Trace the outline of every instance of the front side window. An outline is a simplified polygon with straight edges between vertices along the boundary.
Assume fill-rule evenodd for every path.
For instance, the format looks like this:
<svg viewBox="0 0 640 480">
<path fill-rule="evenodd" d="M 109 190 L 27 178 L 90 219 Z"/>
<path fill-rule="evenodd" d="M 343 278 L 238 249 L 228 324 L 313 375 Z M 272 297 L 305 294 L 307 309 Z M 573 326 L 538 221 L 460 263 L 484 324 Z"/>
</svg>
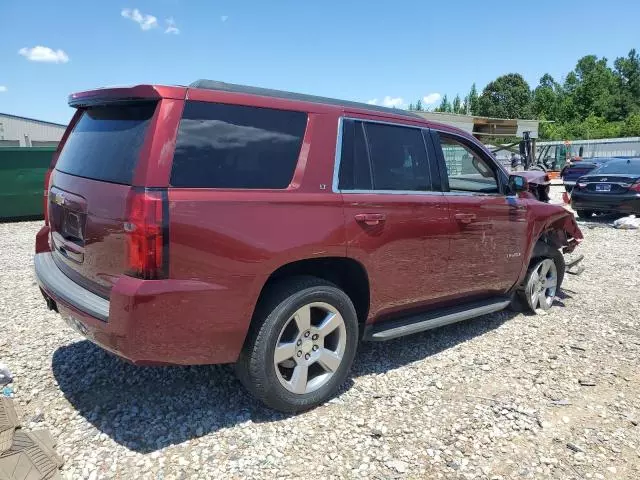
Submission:
<svg viewBox="0 0 640 480">
<path fill-rule="evenodd" d="M 440 142 L 447 171 L 450 191 L 455 191 L 481 193 L 491 194 L 499 193 L 499 187 L 494 168 L 482 157 L 472 149 L 454 137 L 440 133 Z"/>
<path fill-rule="evenodd" d="M 191 101 L 186 103 L 177 138 L 170 184 L 175 187 L 263 189 L 283 189 L 289 186 L 297 163 L 307 123 L 307 113 L 246 106 Z"/>
</svg>

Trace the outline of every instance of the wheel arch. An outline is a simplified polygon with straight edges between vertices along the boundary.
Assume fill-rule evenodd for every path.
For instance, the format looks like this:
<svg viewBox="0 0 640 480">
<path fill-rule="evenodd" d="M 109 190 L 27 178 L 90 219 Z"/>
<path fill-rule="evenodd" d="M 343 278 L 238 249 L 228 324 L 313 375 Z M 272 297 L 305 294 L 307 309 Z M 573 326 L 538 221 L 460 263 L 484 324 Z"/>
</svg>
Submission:
<svg viewBox="0 0 640 480">
<path fill-rule="evenodd" d="M 320 257 L 322 258 L 302 259 L 290 262 L 280 266 L 270 274 L 262 286 L 253 310 L 252 323 L 255 319 L 255 313 L 266 294 L 278 284 L 288 278 L 303 276 L 310 276 L 322 279 L 332 283 L 344 291 L 354 304 L 360 325 L 364 324 L 368 316 L 370 304 L 370 286 L 368 273 L 363 265 L 355 259 L 348 257 Z"/>
</svg>

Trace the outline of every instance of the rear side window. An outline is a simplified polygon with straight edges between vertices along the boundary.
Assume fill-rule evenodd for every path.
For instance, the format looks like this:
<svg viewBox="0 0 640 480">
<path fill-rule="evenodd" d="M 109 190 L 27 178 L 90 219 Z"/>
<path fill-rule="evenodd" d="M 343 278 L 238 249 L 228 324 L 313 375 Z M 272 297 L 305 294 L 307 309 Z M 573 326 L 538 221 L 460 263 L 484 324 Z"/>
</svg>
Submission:
<svg viewBox="0 0 640 480">
<path fill-rule="evenodd" d="M 374 190 L 394 190 L 425 191 L 430 189 L 429 172 L 425 144 L 420 129 L 371 123 L 366 123 L 365 127 L 368 141 L 374 180 Z"/>
<path fill-rule="evenodd" d="M 131 184 L 133 176 L 139 157 L 141 146 L 145 138 L 151 118 L 156 108 L 157 102 L 145 102 L 141 103 L 110 105 L 91 107 L 85 110 L 66 141 L 55 168 L 65 173 L 102 181 L 124 184 Z"/>
<path fill-rule="evenodd" d="M 171 176 L 171 185 L 177 187 L 211 188 L 286 189 L 291 182 L 297 162 L 307 122 L 307 113 L 301 112 L 203 102 L 187 102 L 179 128 Z"/>
<path fill-rule="evenodd" d="M 356 122 L 349 120 L 345 120 L 343 131 L 343 138 L 341 159 L 339 177 L 339 188 L 347 190 L 372 190 L 372 182 L 371 169 L 368 156 L 366 142 L 362 122 Z"/>
<path fill-rule="evenodd" d="M 415 128 L 349 120 L 344 120 L 343 141 L 338 185 L 341 190 L 427 191 L 432 189 L 427 153 L 421 129 Z"/>
</svg>

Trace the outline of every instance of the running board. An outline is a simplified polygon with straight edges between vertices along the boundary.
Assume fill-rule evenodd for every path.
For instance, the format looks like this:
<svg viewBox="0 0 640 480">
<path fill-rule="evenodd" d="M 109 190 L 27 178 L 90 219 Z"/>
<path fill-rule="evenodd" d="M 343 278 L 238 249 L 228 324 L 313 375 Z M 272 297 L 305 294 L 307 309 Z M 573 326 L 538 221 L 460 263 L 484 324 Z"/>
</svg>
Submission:
<svg viewBox="0 0 640 480">
<path fill-rule="evenodd" d="M 364 339 L 370 341 L 385 341 L 458 322 L 505 309 L 510 304 L 511 299 L 507 297 L 499 297 L 479 302 L 475 302 L 405 317 L 372 325 L 365 331 Z"/>
</svg>

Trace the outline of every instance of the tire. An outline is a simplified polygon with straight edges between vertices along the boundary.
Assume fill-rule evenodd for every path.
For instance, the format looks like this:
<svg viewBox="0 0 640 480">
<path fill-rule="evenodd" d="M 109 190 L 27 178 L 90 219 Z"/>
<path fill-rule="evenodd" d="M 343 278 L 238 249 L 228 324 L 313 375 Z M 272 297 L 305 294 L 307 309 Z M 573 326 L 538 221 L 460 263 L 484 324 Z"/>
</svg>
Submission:
<svg viewBox="0 0 640 480">
<path fill-rule="evenodd" d="M 592 217 L 593 213 L 593 211 L 587 210 L 577 210 L 577 214 L 579 218 L 584 219 L 589 219 Z"/>
<path fill-rule="evenodd" d="M 561 251 L 553 248 L 543 242 L 539 242 L 534 250 L 534 257 L 531 261 L 521 289 L 517 291 L 512 302 L 511 308 L 516 311 L 523 311 L 528 310 L 536 314 L 538 309 L 547 310 L 553 305 L 553 300 L 559 293 L 564 279 L 566 267 L 564 257 Z M 552 298 L 547 302 L 540 302 L 536 304 L 533 299 L 533 295 L 536 287 L 540 285 L 536 275 L 540 273 L 541 267 L 547 261 L 551 261 L 555 270 L 555 287 L 553 293 L 549 289 L 545 289 L 545 295 Z"/>
<path fill-rule="evenodd" d="M 346 379 L 356 352 L 358 340 L 358 319 L 353 303 L 347 295 L 332 283 L 313 277 L 291 277 L 266 291 L 256 310 L 248 336 L 236 366 L 237 375 L 249 392 L 268 406 L 281 412 L 292 413 L 308 410 L 330 399 Z M 309 310 L 310 327 L 300 328 L 305 322 L 307 306 Z M 282 353 L 275 355 L 278 344 Z"/>
</svg>

